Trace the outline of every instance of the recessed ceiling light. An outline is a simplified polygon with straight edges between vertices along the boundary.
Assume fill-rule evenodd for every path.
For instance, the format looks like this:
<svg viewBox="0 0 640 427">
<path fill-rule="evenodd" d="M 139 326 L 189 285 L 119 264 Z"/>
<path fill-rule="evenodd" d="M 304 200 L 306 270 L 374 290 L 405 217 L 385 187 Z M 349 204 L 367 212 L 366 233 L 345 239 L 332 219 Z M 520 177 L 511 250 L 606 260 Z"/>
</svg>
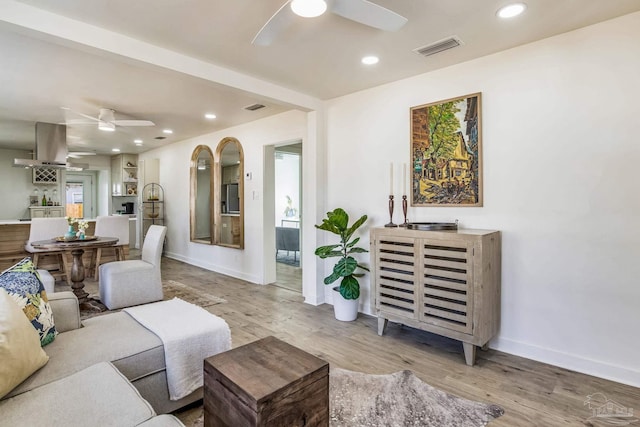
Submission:
<svg viewBox="0 0 640 427">
<path fill-rule="evenodd" d="M 204 115 L 206 119 L 215 119 L 217 116 L 215 114 L 211 113 L 207 113 Z"/>
<path fill-rule="evenodd" d="M 290 6 L 292 11 L 297 15 L 302 17 L 311 18 L 316 17 L 321 15 L 325 12 L 327 8 L 327 3 L 323 0 L 293 0 Z"/>
<path fill-rule="evenodd" d="M 366 56 L 361 59 L 361 62 L 366 65 L 373 65 L 378 63 L 379 62 L 379 58 L 376 56 Z"/>
<path fill-rule="evenodd" d="M 134 141 L 133 142 L 137 144 L 142 144 L 143 142 L 143 140 L 141 139 L 134 139 Z"/>
<path fill-rule="evenodd" d="M 173 131 L 170 129 L 165 129 L 164 128 L 163 133 L 168 134 L 173 134 Z"/>
<path fill-rule="evenodd" d="M 523 3 L 513 3 L 515 4 L 510 4 L 503 7 L 498 10 L 496 14 L 498 17 L 506 19 L 514 17 L 519 15 L 525 11 L 527 6 Z"/>
<path fill-rule="evenodd" d="M 120 149 L 118 148 L 114 148 L 113 147 L 112 152 L 120 152 Z"/>
</svg>

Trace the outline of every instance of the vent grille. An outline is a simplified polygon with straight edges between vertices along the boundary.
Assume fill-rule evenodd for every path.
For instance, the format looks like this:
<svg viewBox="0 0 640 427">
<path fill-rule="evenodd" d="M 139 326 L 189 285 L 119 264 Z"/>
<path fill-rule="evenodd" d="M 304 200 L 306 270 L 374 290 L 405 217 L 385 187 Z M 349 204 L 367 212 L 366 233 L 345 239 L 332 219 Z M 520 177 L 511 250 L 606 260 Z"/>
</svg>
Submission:
<svg viewBox="0 0 640 427">
<path fill-rule="evenodd" d="M 414 49 L 414 53 L 415 52 L 426 57 L 430 56 L 449 49 L 457 47 L 464 43 L 456 36 L 452 36 L 447 38 L 425 46 Z"/>
<path fill-rule="evenodd" d="M 244 107 L 245 110 L 251 111 L 255 111 L 260 109 L 265 108 L 265 105 L 256 103 L 257 104 L 254 104 Z"/>
</svg>

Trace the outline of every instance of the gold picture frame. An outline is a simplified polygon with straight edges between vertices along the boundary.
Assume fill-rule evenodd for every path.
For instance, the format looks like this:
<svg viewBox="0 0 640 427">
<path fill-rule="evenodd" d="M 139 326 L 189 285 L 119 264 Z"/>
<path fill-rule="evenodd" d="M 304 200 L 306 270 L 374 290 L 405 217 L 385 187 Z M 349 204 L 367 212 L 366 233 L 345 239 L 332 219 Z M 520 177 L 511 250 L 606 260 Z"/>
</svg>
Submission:
<svg viewBox="0 0 640 427">
<path fill-rule="evenodd" d="M 410 108 L 411 132 L 411 206 L 451 206 L 478 207 L 483 206 L 482 171 L 481 92 L 467 95 Z"/>
</svg>

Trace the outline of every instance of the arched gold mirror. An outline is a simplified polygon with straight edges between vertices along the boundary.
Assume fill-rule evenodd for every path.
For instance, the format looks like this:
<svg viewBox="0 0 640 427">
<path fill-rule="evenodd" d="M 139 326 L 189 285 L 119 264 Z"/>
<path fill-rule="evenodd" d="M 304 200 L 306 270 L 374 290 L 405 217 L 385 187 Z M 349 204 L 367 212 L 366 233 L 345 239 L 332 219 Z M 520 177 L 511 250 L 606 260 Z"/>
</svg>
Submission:
<svg viewBox="0 0 640 427">
<path fill-rule="evenodd" d="M 199 145 L 194 150 L 191 158 L 190 177 L 190 240 L 197 243 L 210 244 L 214 244 L 214 197 L 214 163 L 213 154 L 210 148 L 204 145 Z"/>
<path fill-rule="evenodd" d="M 215 160 L 216 170 L 215 175 L 216 179 L 215 194 L 215 241 L 217 245 L 241 249 L 244 248 L 244 170 L 244 158 L 242 146 L 238 140 L 230 136 L 221 140 L 216 150 Z"/>
</svg>

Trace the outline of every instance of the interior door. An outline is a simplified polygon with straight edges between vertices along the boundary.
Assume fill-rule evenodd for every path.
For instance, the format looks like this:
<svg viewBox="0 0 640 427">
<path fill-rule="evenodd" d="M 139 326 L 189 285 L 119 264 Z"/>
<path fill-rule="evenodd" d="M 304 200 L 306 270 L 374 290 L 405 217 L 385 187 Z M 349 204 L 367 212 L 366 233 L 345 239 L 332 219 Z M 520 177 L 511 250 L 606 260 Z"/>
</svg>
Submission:
<svg viewBox="0 0 640 427">
<path fill-rule="evenodd" d="M 65 190 L 65 198 L 66 212 L 67 216 L 78 218 L 95 218 L 95 177 L 93 174 L 67 172 Z"/>
</svg>

